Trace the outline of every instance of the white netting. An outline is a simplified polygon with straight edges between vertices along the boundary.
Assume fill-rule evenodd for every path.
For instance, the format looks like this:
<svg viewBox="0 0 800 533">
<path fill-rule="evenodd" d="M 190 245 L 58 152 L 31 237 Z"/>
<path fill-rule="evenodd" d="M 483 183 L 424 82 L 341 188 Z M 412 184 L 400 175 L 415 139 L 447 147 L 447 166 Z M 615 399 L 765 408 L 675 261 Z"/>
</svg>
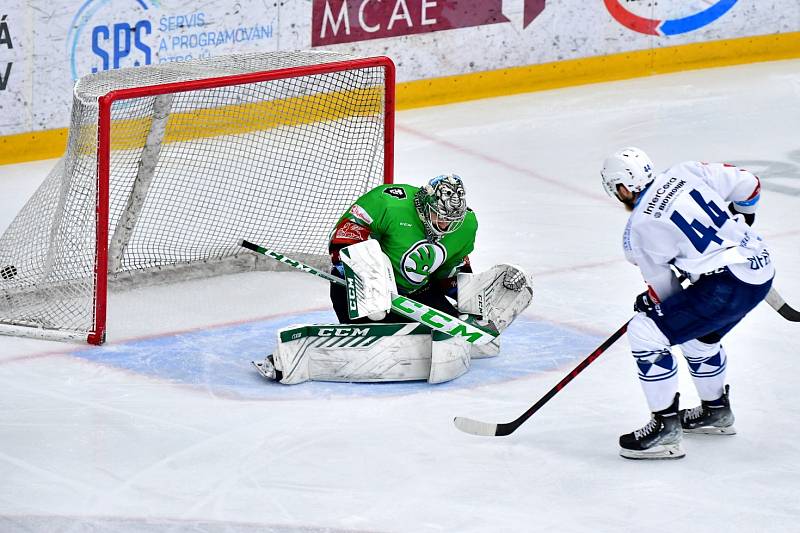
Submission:
<svg viewBox="0 0 800 533">
<path fill-rule="evenodd" d="M 130 280 L 138 272 L 220 261 L 243 253 L 237 243 L 243 238 L 304 258 L 325 255 L 328 237 L 334 222 L 358 195 L 383 182 L 386 68 L 378 64 L 326 73 L 189 91 L 115 101 L 112 110 L 109 192 L 109 275 Z M 350 60 L 349 56 L 325 52 L 282 52 L 226 57 L 105 72 L 83 78 L 76 85 L 67 152 L 0 239 L 0 323 L 85 333 L 93 330 L 96 235 L 98 98 L 114 90 L 184 82 Z"/>
</svg>

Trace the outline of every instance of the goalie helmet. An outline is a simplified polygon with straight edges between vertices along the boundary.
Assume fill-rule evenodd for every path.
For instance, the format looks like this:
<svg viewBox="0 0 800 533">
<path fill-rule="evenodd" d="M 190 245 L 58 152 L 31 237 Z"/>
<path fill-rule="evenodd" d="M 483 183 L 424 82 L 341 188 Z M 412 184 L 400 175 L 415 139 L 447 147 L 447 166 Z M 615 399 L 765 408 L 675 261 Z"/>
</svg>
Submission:
<svg viewBox="0 0 800 533">
<path fill-rule="evenodd" d="M 465 197 L 465 190 L 461 178 L 455 174 L 438 176 L 430 180 L 428 184 L 420 188 L 415 195 L 414 204 L 425 228 L 427 238 L 430 242 L 434 242 L 446 234 L 453 232 L 459 228 L 463 222 L 467 209 Z"/>
<path fill-rule="evenodd" d="M 629 147 L 616 152 L 605 160 L 601 174 L 605 190 L 611 197 L 617 197 L 617 186 L 621 184 L 634 193 L 642 191 L 654 178 L 652 162 L 645 152 L 635 147 Z"/>
</svg>

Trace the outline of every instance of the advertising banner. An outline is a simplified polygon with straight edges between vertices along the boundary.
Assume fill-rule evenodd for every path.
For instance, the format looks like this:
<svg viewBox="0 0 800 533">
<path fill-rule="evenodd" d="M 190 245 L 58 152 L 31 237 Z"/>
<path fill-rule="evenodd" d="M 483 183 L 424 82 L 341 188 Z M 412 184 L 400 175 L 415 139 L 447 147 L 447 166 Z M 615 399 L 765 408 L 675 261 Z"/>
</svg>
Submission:
<svg viewBox="0 0 800 533">
<path fill-rule="evenodd" d="M 191 0 L 4 0 L 0 6 L 0 136 L 68 126 L 74 80 L 93 72 L 245 52 L 321 48 L 361 55 L 388 55 L 397 63 L 398 82 L 442 77 L 726 39 L 800 31 L 800 3 L 795 0 L 529 0 L 301 0 L 268 3 L 262 0 L 224 0 L 216 3 Z"/>
</svg>

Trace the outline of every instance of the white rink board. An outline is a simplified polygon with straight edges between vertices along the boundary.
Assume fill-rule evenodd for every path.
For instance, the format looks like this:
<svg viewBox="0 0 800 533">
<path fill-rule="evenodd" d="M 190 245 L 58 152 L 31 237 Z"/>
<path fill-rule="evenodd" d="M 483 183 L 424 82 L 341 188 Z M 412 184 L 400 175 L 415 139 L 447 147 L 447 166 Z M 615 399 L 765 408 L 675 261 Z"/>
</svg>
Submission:
<svg viewBox="0 0 800 533">
<path fill-rule="evenodd" d="M 311 48 L 323 33 L 333 34 L 334 18 L 314 26 L 314 10 L 324 14 L 324 5 L 331 5 L 331 17 L 339 17 L 342 0 L 315 0 L 284 2 L 244 0 L 213 3 L 182 0 L 73 1 L 63 0 L 5 0 L 0 10 L 0 74 L 5 78 L 5 66 L 12 64 L 5 89 L 0 91 L 0 135 L 67 127 L 74 80 L 93 71 L 237 53 Z M 747 36 L 800 31 L 800 4 L 794 0 L 666 0 L 655 2 L 620 2 L 633 15 L 659 21 L 683 20 L 719 4 L 734 4 L 719 18 L 708 17 L 698 29 L 670 35 L 653 36 L 626 28 L 612 16 L 603 1 L 567 0 L 554 1 L 531 0 L 447 0 L 452 4 L 477 13 L 491 5 L 502 6 L 501 22 L 461 27 L 465 22 L 453 21 L 453 29 L 338 44 L 326 44 L 323 48 L 366 56 L 388 55 L 396 62 L 401 82 L 669 46 Z M 390 25 L 408 32 L 434 21 L 441 27 L 446 21 L 421 14 L 423 4 L 433 14 L 446 0 L 384 0 L 384 17 L 360 17 L 357 7 L 351 7 L 352 32 L 358 24 L 382 34 Z M 525 27 L 525 7 L 544 4 L 542 12 Z M 375 0 L 346 0 L 352 6 L 375 6 Z M 11 40 L 4 44 L 3 23 Z M 340 21 L 337 34 L 344 35 L 345 27 Z"/>
<path fill-rule="evenodd" d="M 473 265 L 480 270 L 500 260 L 520 264 L 534 275 L 534 305 L 504 335 L 502 356 L 477 362 L 468 374 L 446 386 L 313 384 L 284 387 L 262 381 L 248 362 L 272 350 L 276 326 L 331 317 L 325 283 L 303 273 L 250 273 L 140 289 L 110 296 L 109 343 L 101 348 L 0 336 L 0 531 L 12 533 L 38 531 L 138 533 L 365 532 L 453 531 L 470 533 L 551 531 L 656 532 L 789 532 L 797 530 L 798 447 L 797 355 L 800 331 L 763 303 L 725 339 L 738 436 L 685 438 L 686 459 L 654 463 L 627 461 L 617 456 L 617 437 L 647 422 L 646 407 L 626 341 L 619 341 L 512 435 L 503 439 L 465 436 L 451 425 L 455 415 L 502 423 L 513 419 L 535 402 L 631 314 L 632 300 L 644 287 L 635 268 L 624 262 L 621 241 L 627 213 L 601 190 L 598 167 L 609 152 L 628 143 L 643 147 L 660 167 L 684 159 L 744 162 L 761 174 L 765 188 L 756 226 L 769 242 L 777 268 L 776 286 L 790 304 L 800 306 L 800 161 L 797 144 L 799 60 L 667 75 L 402 112 L 398 114 L 397 180 L 414 183 L 443 172 L 460 172 L 480 224 Z M 51 163 L 40 162 L 0 167 L 0 230 L 6 225 Z M 693 406 L 697 399 L 683 364 L 680 370 L 683 406 Z"/>
</svg>

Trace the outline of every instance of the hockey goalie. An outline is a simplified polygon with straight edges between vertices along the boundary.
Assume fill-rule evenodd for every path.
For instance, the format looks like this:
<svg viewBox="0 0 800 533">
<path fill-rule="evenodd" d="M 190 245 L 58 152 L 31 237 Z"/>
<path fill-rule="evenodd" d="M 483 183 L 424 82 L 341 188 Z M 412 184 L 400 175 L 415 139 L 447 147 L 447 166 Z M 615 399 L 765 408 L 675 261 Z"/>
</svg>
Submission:
<svg viewBox="0 0 800 533">
<path fill-rule="evenodd" d="M 531 304 L 533 292 L 529 276 L 518 266 L 499 264 L 478 275 L 472 272 L 468 255 L 473 251 L 478 223 L 474 212 L 467 207 L 463 181 L 458 175 L 440 175 L 421 187 L 399 184 L 378 186 L 360 197 L 341 217 L 332 233 L 329 248 L 332 264 L 332 274 L 345 280 L 345 285 L 330 284 L 330 298 L 340 324 L 299 325 L 279 330 L 276 349 L 264 361 L 253 363 L 264 377 L 285 384 L 295 384 L 307 381 L 384 382 L 423 380 L 433 383 L 450 381 L 466 373 L 473 358 L 492 357 L 499 353 L 499 339 L 479 347 L 462 338 L 450 336 L 391 312 L 393 294 L 405 295 L 435 310 L 500 334 Z"/>
</svg>

